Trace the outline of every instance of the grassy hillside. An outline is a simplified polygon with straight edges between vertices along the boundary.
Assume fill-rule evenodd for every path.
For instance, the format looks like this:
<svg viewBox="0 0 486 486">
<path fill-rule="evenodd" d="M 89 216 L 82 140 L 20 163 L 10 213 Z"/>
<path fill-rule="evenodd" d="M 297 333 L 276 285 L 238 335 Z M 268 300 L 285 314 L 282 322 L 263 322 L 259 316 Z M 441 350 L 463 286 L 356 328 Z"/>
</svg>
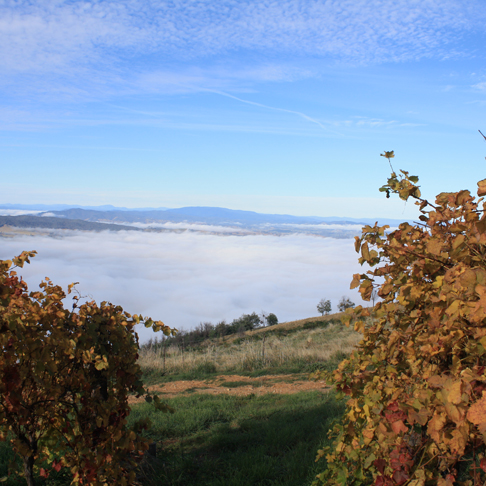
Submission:
<svg viewBox="0 0 486 486">
<path fill-rule="evenodd" d="M 340 323 L 340 314 L 327 315 L 283 323 L 270 327 L 262 328 L 236 335 L 225 336 L 221 338 L 208 339 L 194 348 L 188 349 L 181 345 L 176 346 L 172 345 L 168 346 L 159 341 L 142 347 L 139 362 L 148 380 L 164 380 L 176 377 L 180 379 L 190 379 L 207 374 L 241 373 L 245 374 L 280 373 L 300 373 L 311 372 L 320 367 L 326 367 L 327 363 L 348 354 L 359 341 L 361 335 Z"/>
</svg>

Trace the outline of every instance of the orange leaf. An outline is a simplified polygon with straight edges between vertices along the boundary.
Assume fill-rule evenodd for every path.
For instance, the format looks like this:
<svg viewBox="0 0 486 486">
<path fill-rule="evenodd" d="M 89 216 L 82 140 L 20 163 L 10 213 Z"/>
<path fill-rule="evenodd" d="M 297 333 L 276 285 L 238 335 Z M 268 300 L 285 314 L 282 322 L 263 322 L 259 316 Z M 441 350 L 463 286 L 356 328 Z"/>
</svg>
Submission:
<svg viewBox="0 0 486 486">
<path fill-rule="evenodd" d="M 484 179 L 482 180 L 477 182 L 478 188 L 478 189 L 477 193 L 479 197 L 486 195 L 486 179 Z"/>
<path fill-rule="evenodd" d="M 462 380 L 455 381 L 448 379 L 444 386 L 444 391 L 447 397 L 448 401 L 454 404 L 459 404 L 462 400 L 462 396 L 461 398 L 462 392 L 461 390 L 462 386 Z"/>
<path fill-rule="evenodd" d="M 465 448 L 468 441 L 468 431 L 466 427 L 462 427 L 462 431 L 459 429 L 453 430 L 452 434 L 452 438 L 449 444 L 451 451 L 461 457 L 464 455 Z"/>
<path fill-rule="evenodd" d="M 393 422 L 391 425 L 393 432 L 398 435 L 400 432 L 404 432 L 405 434 L 408 430 L 408 427 L 404 424 L 402 420 L 400 420 Z"/>
<path fill-rule="evenodd" d="M 471 422 L 477 425 L 486 424 L 486 391 L 482 391 L 482 398 L 475 402 L 470 408 L 467 414 L 467 419 Z"/>
<path fill-rule="evenodd" d="M 442 388 L 447 380 L 447 377 L 438 375 L 434 375 L 427 379 L 430 386 L 441 388 Z"/>
</svg>

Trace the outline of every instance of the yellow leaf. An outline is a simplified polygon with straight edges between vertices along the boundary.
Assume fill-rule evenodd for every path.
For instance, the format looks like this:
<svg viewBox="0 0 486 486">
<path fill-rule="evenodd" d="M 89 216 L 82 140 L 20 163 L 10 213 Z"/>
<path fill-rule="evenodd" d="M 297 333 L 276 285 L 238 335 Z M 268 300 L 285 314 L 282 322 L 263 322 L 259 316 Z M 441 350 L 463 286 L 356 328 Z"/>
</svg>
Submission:
<svg viewBox="0 0 486 486">
<path fill-rule="evenodd" d="M 441 440 L 439 433 L 444 426 L 446 422 L 446 418 L 443 414 L 439 414 L 435 413 L 431 420 L 429 421 L 428 428 L 428 433 L 438 444 Z"/>
<path fill-rule="evenodd" d="M 408 484 L 408 486 L 423 486 L 425 485 L 425 481 L 422 479 L 417 479 L 410 481 Z"/>
<path fill-rule="evenodd" d="M 365 328 L 364 322 L 360 320 L 361 321 L 357 321 L 354 326 L 354 330 L 357 332 L 363 333 Z"/>
<path fill-rule="evenodd" d="M 105 361 L 99 361 L 95 364 L 95 368 L 98 370 L 101 370 L 105 369 L 109 367 L 108 363 Z M 106 361 L 106 358 L 105 359 Z"/>
<path fill-rule="evenodd" d="M 447 414 L 449 418 L 457 424 L 460 424 L 464 422 L 465 410 L 463 407 L 459 407 L 449 402 L 445 402 L 445 409 Z"/>
<path fill-rule="evenodd" d="M 353 275 L 353 279 L 350 285 L 350 289 L 354 289 L 355 288 L 359 285 L 360 281 L 360 274 L 358 273 Z"/>
<path fill-rule="evenodd" d="M 362 255 L 365 260 L 369 260 L 370 258 L 368 243 L 366 241 L 361 247 L 361 251 Z"/>
<path fill-rule="evenodd" d="M 452 245 L 453 249 L 457 249 L 458 247 L 464 243 L 465 239 L 465 235 L 461 234 L 459 234 L 454 238 L 453 243 Z"/>
<path fill-rule="evenodd" d="M 440 240 L 433 238 L 432 238 L 427 241 L 427 251 L 433 255 L 440 255 L 442 248 L 443 244 Z"/>
<path fill-rule="evenodd" d="M 363 409 L 367 417 L 371 416 L 370 415 L 369 407 L 366 403 L 363 407 Z M 364 436 L 364 432 L 363 430 L 363 434 Z"/>
<path fill-rule="evenodd" d="M 458 316 L 460 303 L 462 303 L 458 300 L 454 300 L 450 306 L 446 309 L 446 314 L 450 316 Z"/>
</svg>

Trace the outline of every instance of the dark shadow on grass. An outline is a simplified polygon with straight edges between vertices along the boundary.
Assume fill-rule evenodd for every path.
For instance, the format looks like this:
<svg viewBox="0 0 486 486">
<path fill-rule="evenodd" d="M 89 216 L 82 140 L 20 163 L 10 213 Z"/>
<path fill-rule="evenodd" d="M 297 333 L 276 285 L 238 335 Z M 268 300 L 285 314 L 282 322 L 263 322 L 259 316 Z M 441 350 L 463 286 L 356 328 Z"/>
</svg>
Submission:
<svg viewBox="0 0 486 486">
<path fill-rule="evenodd" d="M 325 469 L 325 460 L 315 464 L 316 451 L 327 443 L 327 433 L 333 419 L 341 417 L 344 410 L 344 404 L 335 400 L 332 395 L 321 395 L 319 399 L 313 397 L 314 406 L 307 407 L 299 402 L 283 404 L 288 401 L 288 396 L 281 396 L 272 402 L 272 406 L 265 412 L 239 420 L 208 424 L 205 430 L 191 436 L 159 443 L 159 458 L 151 464 L 151 471 L 147 476 L 145 483 L 149 486 L 156 484 L 194 486 L 267 486 L 302 486 L 309 485 L 318 473 Z M 286 408 L 282 413 L 278 408 Z"/>
</svg>

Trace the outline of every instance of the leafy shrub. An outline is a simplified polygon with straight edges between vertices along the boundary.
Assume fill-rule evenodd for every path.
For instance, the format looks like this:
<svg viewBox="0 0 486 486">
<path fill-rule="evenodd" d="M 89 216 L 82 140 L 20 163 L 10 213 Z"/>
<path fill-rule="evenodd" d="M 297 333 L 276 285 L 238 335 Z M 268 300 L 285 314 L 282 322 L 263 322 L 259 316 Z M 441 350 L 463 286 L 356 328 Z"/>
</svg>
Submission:
<svg viewBox="0 0 486 486">
<path fill-rule="evenodd" d="M 386 235 L 386 226 L 364 227 L 361 238 L 356 237 L 356 251 L 362 253 L 359 262 L 373 267 L 366 274 L 355 274 L 350 288 L 358 287 L 364 301 L 369 301 L 375 286 L 374 277 L 385 278 L 377 293 L 383 300 L 371 308 L 347 309 L 345 322 L 364 334 L 363 338 L 348 360 L 343 361 L 334 373 L 316 373 L 333 383 L 341 398 L 347 396 L 346 412 L 341 422 L 336 424 L 330 436 L 334 437 L 334 447 L 320 450 L 317 458 L 327 458 L 328 469 L 319 475 L 314 484 L 338 485 L 421 486 L 483 485 L 486 477 L 486 203 L 472 197 L 469 191 L 438 194 L 434 205 L 422 199 L 417 184 L 418 178 L 402 170 L 399 178 L 394 171 L 381 191 L 398 194 L 401 199 L 415 198 L 422 214 L 420 225 L 401 224 L 397 230 Z M 478 182 L 478 196 L 486 196 L 486 179 Z M 394 152 L 388 152 L 384 154 L 390 160 Z"/>
<path fill-rule="evenodd" d="M 93 301 L 77 306 L 77 297 L 72 311 L 65 309 L 62 302 L 66 295 L 60 287 L 53 285 L 48 279 L 40 284 L 41 290 L 29 293 L 25 282 L 17 276 L 14 267 L 23 267 L 36 252 L 25 252 L 12 260 L 0 261 L 0 431 L 0 440 L 9 440 L 13 449 L 22 459 L 25 478 L 29 486 L 34 486 L 34 465 L 41 463 L 40 475 L 46 479 L 52 470 L 59 472 L 64 467 L 73 474 L 73 482 L 86 485 L 117 484 L 135 484 L 135 457 L 148 449 L 149 442 L 137 433 L 149 426 L 148 422 L 142 420 L 131 428 L 127 428 L 127 417 L 129 413 L 128 394 L 147 395 L 147 401 L 153 401 L 159 410 L 169 410 L 158 399 L 147 394 L 141 380 L 141 369 L 136 363 L 138 356 L 138 337 L 134 330 L 135 324 L 142 322 L 147 326 L 168 334 L 172 331 L 162 323 L 125 313 L 122 308 L 103 301 L 99 307 Z"/>
</svg>

